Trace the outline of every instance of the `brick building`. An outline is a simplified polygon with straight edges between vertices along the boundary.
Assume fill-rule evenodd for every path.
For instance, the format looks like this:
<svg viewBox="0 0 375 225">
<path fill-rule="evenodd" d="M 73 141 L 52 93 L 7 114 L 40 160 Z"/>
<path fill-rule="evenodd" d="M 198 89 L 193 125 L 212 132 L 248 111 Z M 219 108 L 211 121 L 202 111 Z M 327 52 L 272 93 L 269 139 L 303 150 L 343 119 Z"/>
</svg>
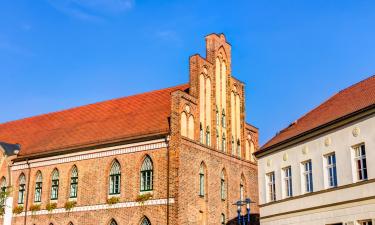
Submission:
<svg viewBox="0 0 375 225">
<path fill-rule="evenodd" d="M 9 191 L 4 218 L 11 219 L 14 225 L 28 224 L 43 225 L 122 225 L 126 224 L 137 225 L 175 225 L 202 224 L 206 225 L 229 224 L 237 217 L 237 208 L 232 204 L 240 199 L 250 198 L 258 203 L 257 166 L 252 154 L 258 147 L 258 129 L 245 122 L 245 104 L 244 83 L 234 78 L 231 73 L 231 47 L 227 42 L 223 34 L 211 34 L 206 37 L 206 58 L 196 55 L 190 57 L 190 83 L 175 87 L 107 101 L 6 123 L 0 125 L 0 141 L 21 145 L 19 153 L 10 160 L 1 160 L 1 188 Z M 258 208 L 255 204 L 251 206 L 251 214 L 258 215 Z M 9 206 L 13 208 L 13 215 L 9 216 Z"/>
</svg>

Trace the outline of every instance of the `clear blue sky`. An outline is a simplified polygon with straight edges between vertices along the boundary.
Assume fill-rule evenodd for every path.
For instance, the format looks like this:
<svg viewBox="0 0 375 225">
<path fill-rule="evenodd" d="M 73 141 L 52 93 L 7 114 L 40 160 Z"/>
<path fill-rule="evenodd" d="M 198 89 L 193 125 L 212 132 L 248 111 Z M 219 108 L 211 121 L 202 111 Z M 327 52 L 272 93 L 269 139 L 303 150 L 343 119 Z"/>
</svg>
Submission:
<svg viewBox="0 0 375 225">
<path fill-rule="evenodd" d="M 260 128 L 262 144 L 278 131 L 338 91 L 375 73 L 375 1 L 321 0 L 307 1 L 277 0 L 209 1 L 197 0 L 163 1 L 150 0 L 1 0 L 0 5 L 0 71 L 1 93 L 0 123 L 39 114 L 184 83 L 188 81 L 188 56 L 197 53 L 204 55 L 204 35 L 215 32 L 224 32 L 232 46 L 232 74 L 247 84 L 247 121 Z"/>
</svg>

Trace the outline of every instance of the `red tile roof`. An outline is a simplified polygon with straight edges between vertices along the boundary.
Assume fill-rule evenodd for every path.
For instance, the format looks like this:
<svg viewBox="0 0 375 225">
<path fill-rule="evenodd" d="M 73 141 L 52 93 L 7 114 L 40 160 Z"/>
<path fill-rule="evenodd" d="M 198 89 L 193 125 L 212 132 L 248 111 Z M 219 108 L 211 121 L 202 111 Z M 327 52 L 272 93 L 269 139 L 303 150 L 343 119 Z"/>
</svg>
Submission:
<svg viewBox="0 0 375 225">
<path fill-rule="evenodd" d="M 188 84 L 179 86 L 145 93 L 128 97 L 120 98 L 56 112 L 0 124 L 0 140 L 9 143 L 19 143 L 22 147 L 19 155 L 23 156 L 79 147 L 87 145 L 91 145 L 145 135 L 162 133 L 169 131 L 168 117 L 170 117 L 171 111 L 171 92 L 178 90 L 184 91 L 189 88 Z"/>
<path fill-rule="evenodd" d="M 343 90 L 336 94 L 316 108 L 299 119 L 290 126 L 283 130 L 264 145 L 259 152 L 266 150 L 275 145 L 288 140 L 298 135 L 300 135 L 313 129 L 326 124 L 340 118 L 365 108 L 375 104 L 375 75 L 374 75 L 350 87 Z"/>
</svg>

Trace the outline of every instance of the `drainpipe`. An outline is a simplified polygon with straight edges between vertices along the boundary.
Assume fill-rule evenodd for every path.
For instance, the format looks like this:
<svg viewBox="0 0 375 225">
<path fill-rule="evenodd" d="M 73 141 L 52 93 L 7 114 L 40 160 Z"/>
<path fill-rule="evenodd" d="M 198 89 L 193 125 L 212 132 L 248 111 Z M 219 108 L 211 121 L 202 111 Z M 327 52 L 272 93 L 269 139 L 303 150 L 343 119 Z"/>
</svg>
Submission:
<svg viewBox="0 0 375 225">
<path fill-rule="evenodd" d="M 170 138 L 169 134 L 166 138 L 167 146 L 167 225 L 169 225 L 169 221 L 170 207 L 169 194 L 170 196 L 170 187 L 169 183 L 170 175 L 170 152 L 169 154 L 170 148 L 169 144 L 170 142 Z"/>
<path fill-rule="evenodd" d="M 26 163 L 28 167 L 28 175 L 27 182 L 28 180 L 27 184 L 26 197 L 24 217 L 24 225 L 26 225 L 27 219 L 28 203 L 29 196 L 30 182 L 30 172 L 31 174 L 30 164 L 28 160 L 29 159 L 26 159 Z"/>
</svg>

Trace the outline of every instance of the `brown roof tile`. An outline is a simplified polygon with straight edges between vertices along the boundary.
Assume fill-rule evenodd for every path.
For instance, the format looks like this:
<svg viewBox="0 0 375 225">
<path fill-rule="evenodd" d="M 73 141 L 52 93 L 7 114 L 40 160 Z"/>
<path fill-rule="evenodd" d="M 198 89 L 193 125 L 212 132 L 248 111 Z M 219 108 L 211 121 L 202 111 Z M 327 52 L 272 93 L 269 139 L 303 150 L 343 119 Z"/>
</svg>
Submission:
<svg viewBox="0 0 375 225">
<path fill-rule="evenodd" d="M 105 142 L 144 135 L 161 133 L 169 131 L 168 118 L 171 112 L 171 97 L 170 93 L 177 90 L 185 91 L 189 87 L 187 84 L 179 86 L 111 100 L 70 109 L 0 124 L 0 140 L 9 143 L 19 143 L 21 146 L 20 156 L 35 154 L 44 153 L 57 150 Z"/>
<path fill-rule="evenodd" d="M 302 117 L 290 126 L 284 129 L 264 145 L 259 152 L 261 152 L 275 145 L 288 140 L 298 135 L 300 135 L 313 129 L 326 124 L 340 118 L 365 108 L 375 104 L 375 75 L 374 75 L 364 80 L 341 91 L 330 98 L 319 106 Z"/>
</svg>

